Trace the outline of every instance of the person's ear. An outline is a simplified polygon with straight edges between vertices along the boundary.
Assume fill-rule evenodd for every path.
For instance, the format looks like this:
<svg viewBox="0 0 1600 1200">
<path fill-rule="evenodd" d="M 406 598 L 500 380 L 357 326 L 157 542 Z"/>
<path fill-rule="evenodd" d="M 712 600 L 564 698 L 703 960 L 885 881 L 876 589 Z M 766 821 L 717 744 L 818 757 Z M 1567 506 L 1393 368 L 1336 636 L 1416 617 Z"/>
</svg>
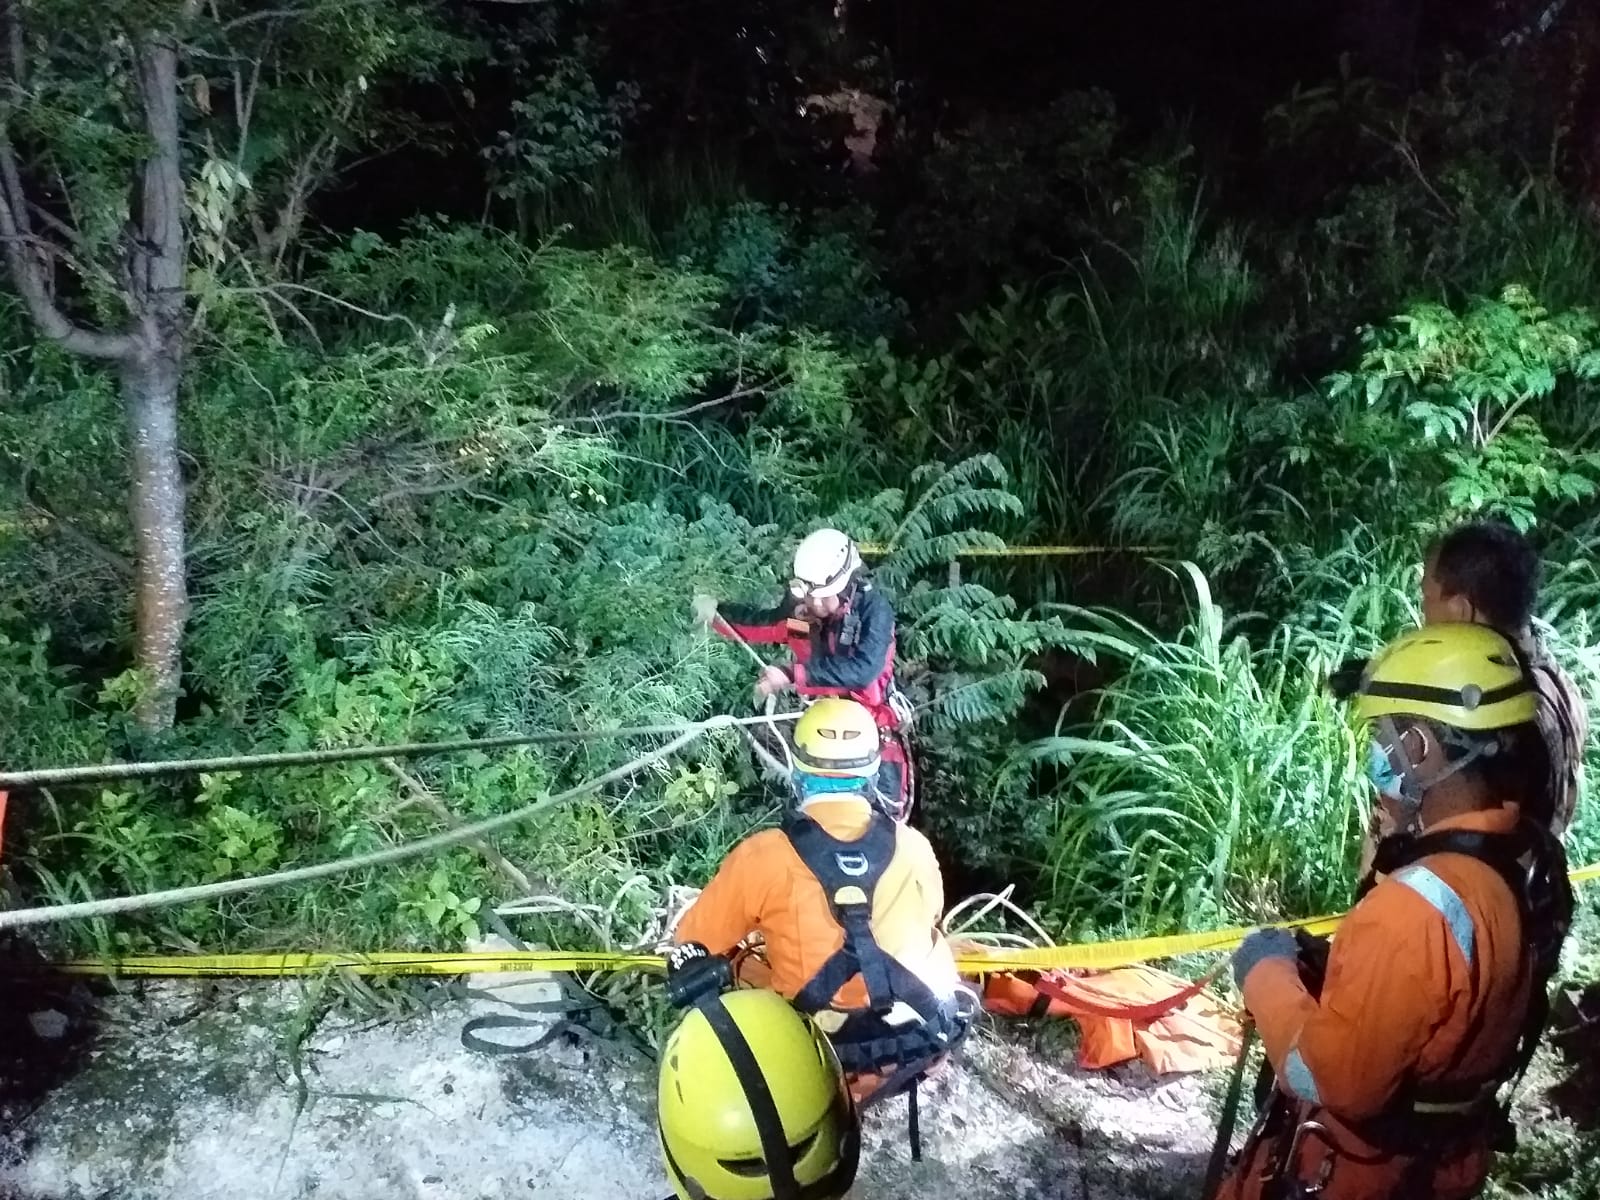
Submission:
<svg viewBox="0 0 1600 1200">
<path fill-rule="evenodd" d="M 1477 610 L 1468 597 L 1463 594 L 1455 594 L 1442 597 L 1443 605 L 1449 620 L 1462 623 L 1477 623 Z"/>
<path fill-rule="evenodd" d="M 1435 767 L 1440 764 L 1434 760 L 1443 756 L 1443 747 L 1439 740 L 1425 724 L 1414 724 L 1407 727 L 1401 735 L 1401 741 L 1406 755 L 1414 767 L 1429 768 Z"/>
</svg>

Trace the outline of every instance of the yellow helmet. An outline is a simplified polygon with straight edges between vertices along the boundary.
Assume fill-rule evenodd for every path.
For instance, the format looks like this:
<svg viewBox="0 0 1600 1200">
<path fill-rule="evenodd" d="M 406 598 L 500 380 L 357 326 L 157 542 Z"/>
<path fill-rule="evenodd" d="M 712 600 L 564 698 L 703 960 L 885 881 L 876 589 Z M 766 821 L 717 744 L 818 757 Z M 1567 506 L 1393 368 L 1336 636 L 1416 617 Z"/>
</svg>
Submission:
<svg viewBox="0 0 1600 1200">
<path fill-rule="evenodd" d="M 1465 731 L 1492 731 L 1534 721 L 1537 709 L 1535 694 L 1512 645 L 1503 635 L 1481 624 L 1444 623 L 1425 626 L 1393 641 L 1368 663 L 1356 692 L 1354 711 L 1361 720 L 1373 720 L 1387 716 L 1414 716 Z"/>
<path fill-rule="evenodd" d="M 842 778 L 873 778 L 879 767 L 881 747 L 879 730 L 871 712 L 857 701 L 827 696 L 809 706 L 796 724 L 794 739 L 797 764 L 800 770 L 813 775 Z"/>
<path fill-rule="evenodd" d="M 859 1157 L 859 1120 L 832 1046 L 813 1024 L 773 991 L 741 988 L 690 1010 L 669 1037 L 662 1054 L 658 1093 L 658 1134 L 666 1166 L 678 1200 L 840 1200 L 853 1185 Z"/>
</svg>

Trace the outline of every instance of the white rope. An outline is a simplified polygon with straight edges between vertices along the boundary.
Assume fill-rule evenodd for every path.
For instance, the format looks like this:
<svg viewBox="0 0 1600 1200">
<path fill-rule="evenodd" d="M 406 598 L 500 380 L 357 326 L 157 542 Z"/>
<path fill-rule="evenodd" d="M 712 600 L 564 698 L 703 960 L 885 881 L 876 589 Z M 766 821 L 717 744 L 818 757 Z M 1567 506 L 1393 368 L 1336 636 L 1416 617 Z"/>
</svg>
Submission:
<svg viewBox="0 0 1600 1200">
<path fill-rule="evenodd" d="M 1009 899 L 1016 885 L 1009 885 L 999 894 L 978 894 L 961 901 L 946 914 L 943 924 L 948 936 L 972 936 L 966 932 L 996 908 L 1002 908 L 1014 915 L 1039 937 L 1038 945 L 1052 945 L 1052 938 L 1033 917 Z M 952 926 L 957 917 L 977 904 L 983 906 L 960 926 Z"/>
<path fill-rule="evenodd" d="M 307 882 L 361 869 L 390 864 L 467 843 L 631 775 L 667 757 L 709 731 L 745 723 L 740 718 L 718 716 L 706 721 L 678 726 L 678 735 L 666 744 L 604 774 L 553 796 L 548 796 L 510 812 L 411 842 L 326 863 L 256 876 L 134 895 L 0 912 L 0 929 L 4 929 L 99 917 L 213 899 L 296 883 Z"/>
<path fill-rule="evenodd" d="M 387 758 L 408 758 L 566 742 L 585 742 L 677 734 L 688 726 L 681 723 L 609 728 L 556 730 L 449 741 L 279 752 L 198 759 L 145 762 L 122 762 L 0 773 L 0 789 L 23 788 L 143 779 L 172 775 L 318 766 Z M 743 718 L 719 717 L 721 724 L 743 726 L 793 719 L 799 714 L 769 714 Z"/>
</svg>

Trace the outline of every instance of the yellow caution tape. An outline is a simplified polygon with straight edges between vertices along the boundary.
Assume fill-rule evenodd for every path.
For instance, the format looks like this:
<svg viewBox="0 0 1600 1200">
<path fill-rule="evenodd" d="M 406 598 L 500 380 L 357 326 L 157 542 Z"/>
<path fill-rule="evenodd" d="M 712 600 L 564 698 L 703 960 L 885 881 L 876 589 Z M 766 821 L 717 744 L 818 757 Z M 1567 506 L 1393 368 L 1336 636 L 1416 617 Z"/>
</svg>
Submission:
<svg viewBox="0 0 1600 1200">
<path fill-rule="evenodd" d="M 335 969 L 361 974 L 447 975 L 547 971 L 580 973 L 664 968 L 659 955 L 633 953 L 544 951 L 447 953 L 405 952 L 133 956 L 117 960 L 81 960 L 58 965 L 50 969 L 76 975 L 284 977 L 320 974 Z M 1013 970 L 1106 969 L 1192 954 L 1234 949 L 1250 931 L 1249 927 L 1199 933 L 1027 949 L 993 949 L 960 954 L 957 965 L 968 975 Z M 1331 932 L 1341 918 L 1327 917 L 1290 924 L 1317 933 Z"/>
<path fill-rule="evenodd" d="M 342 969 L 361 975 L 456 975 L 478 973 L 559 972 L 584 973 L 611 971 L 664 969 L 660 955 L 638 953 L 544 951 L 514 952 L 251 953 L 224 955 L 168 955 L 132 956 L 116 960 L 80 960 L 52 966 L 49 970 L 71 975 L 280 977 L 314 975 Z M 1227 952 L 1237 947 L 1255 927 L 1251 926 L 1195 933 L 1035 948 L 987 948 L 958 954 L 957 963 L 963 974 L 976 975 L 1005 971 L 1106 970 L 1195 954 Z M 1278 924 L 1320 936 L 1333 932 L 1343 919 L 1340 914 Z M 1600 863 L 1570 873 L 1574 884 L 1600 880 Z"/>
<path fill-rule="evenodd" d="M 1075 546 L 1055 545 L 1024 545 L 997 548 L 991 547 L 973 547 L 961 550 L 954 556 L 958 558 L 983 557 L 1065 557 L 1097 554 L 1126 553 L 1146 554 L 1163 552 L 1165 547 L 1149 546 L 1082 545 Z M 857 546 L 863 555 L 871 557 L 883 556 L 891 551 L 890 545 L 875 543 L 863 543 Z"/>
<path fill-rule="evenodd" d="M 1188 934 L 1038 948 L 1001 948 L 959 955 L 958 964 L 963 974 L 982 974 L 1003 971 L 1106 970 L 1195 954 L 1222 952 L 1235 949 L 1256 926 Z M 1316 936 L 1331 933 L 1343 918 L 1339 916 L 1326 916 L 1298 922 L 1286 923 L 1281 927 L 1302 929 Z"/>
</svg>

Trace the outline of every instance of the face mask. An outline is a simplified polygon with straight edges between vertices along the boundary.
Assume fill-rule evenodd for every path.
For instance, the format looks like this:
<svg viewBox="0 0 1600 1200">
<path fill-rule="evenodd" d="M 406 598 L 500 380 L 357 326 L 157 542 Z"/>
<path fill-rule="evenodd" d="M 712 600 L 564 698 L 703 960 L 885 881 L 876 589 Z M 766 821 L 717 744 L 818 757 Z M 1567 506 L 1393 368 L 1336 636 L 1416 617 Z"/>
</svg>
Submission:
<svg viewBox="0 0 1600 1200">
<path fill-rule="evenodd" d="M 1402 789 L 1402 776 L 1393 766 L 1385 749 L 1377 741 L 1372 741 L 1369 746 L 1368 776 L 1376 789 L 1384 796 L 1399 803 L 1405 803 L 1405 798 Z"/>
</svg>

